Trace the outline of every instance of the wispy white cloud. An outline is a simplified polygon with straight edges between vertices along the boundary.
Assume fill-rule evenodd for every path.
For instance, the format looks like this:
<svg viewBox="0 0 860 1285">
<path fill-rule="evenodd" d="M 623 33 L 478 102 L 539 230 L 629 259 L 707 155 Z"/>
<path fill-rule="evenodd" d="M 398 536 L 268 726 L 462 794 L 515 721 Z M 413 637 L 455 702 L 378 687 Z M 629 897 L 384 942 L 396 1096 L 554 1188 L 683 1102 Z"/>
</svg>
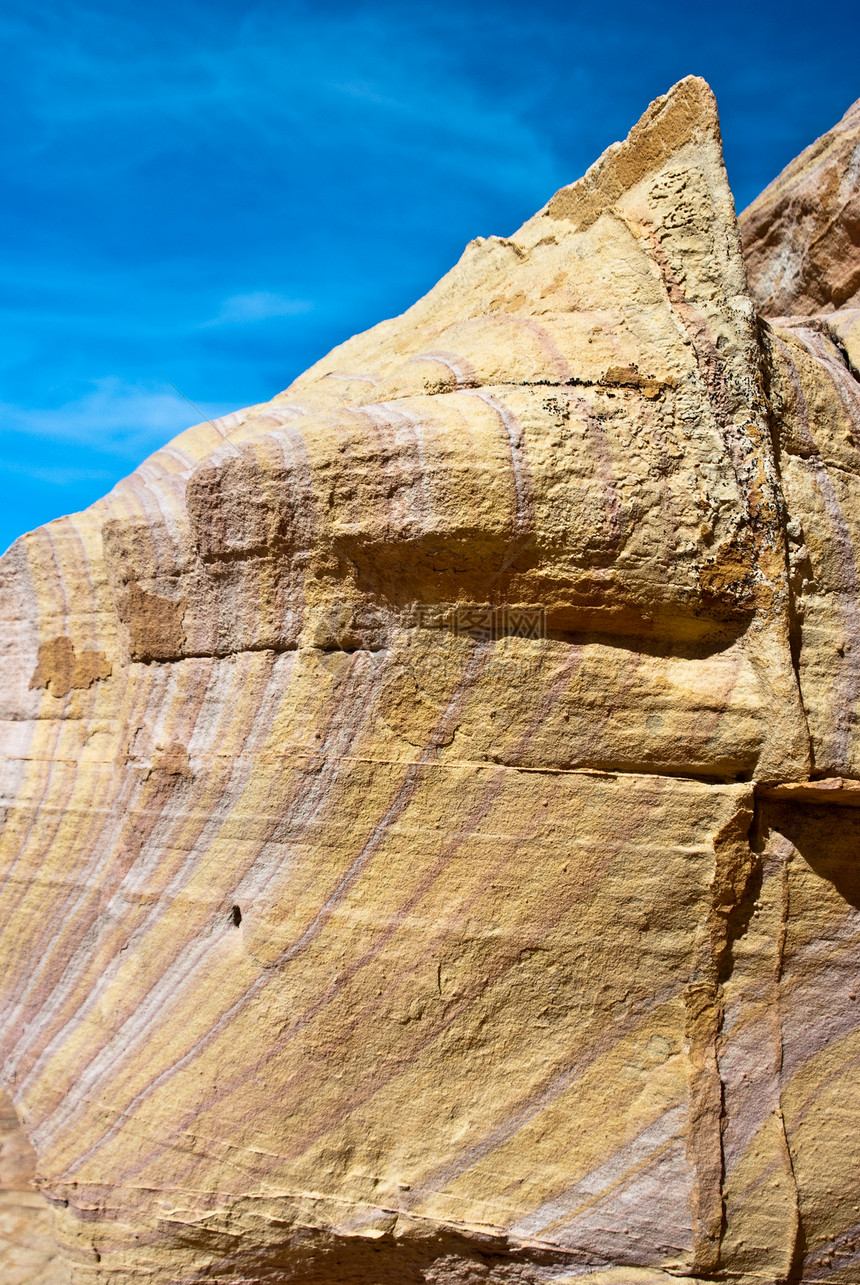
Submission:
<svg viewBox="0 0 860 1285">
<path fill-rule="evenodd" d="M 308 300 L 290 297 L 274 292 L 260 290 L 248 293 L 234 295 L 224 300 L 216 317 L 204 323 L 206 327 L 224 325 L 239 325 L 267 320 L 272 318 L 303 315 L 313 310 L 313 304 Z"/>
<path fill-rule="evenodd" d="M 0 515 L 0 552 L 22 532 L 66 513 L 84 509 L 110 490 L 122 476 L 132 471 L 141 461 L 189 425 L 206 418 L 216 418 L 235 407 L 206 401 L 194 406 L 164 381 L 132 382 L 115 377 L 95 380 L 89 389 L 80 396 L 53 406 L 29 406 L 0 402 L 0 477 L 3 483 L 4 506 Z"/>
<path fill-rule="evenodd" d="M 55 487 L 63 487 L 89 482 L 109 482 L 113 475 L 107 469 L 83 469 L 70 466 L 47 466 L 17 462 L 0 458 L 0 472 L 42 483 Z"/>
<path fill-rule="evenodd" d="M 320 151 L 357 143 L 366 157 L 422 156 L 429 170 L 505 188 L 545 177 L 551 187 L 558 175 L 558 162 L 547 135 L 528 122 L 513 90 L 489 98 L 464 75 L 452 51 L 475 37 L 470 16 L 446 9 L 441 29 L 418 10 L 403 9 L 396 19 L 361 6 L 328 13 L 298 4 L 276 11 L 251 10 L 244 22 L 216 20 L 195 26 L 193 42 L 180 22 L 154 42 L 131 10 L 106 12 L 72 5 L 73 22 L 56 17 L 69 7 L 56 1 L 46 9 L 56 11 L 47 34 L 45 12 L 14 5 L 0 25 L 16 43 L 39 46 L 39 55 L 21 85 L 25 108 L 36 128 L 21 136 L 22 147 L 50 150 L 74 128 L 134 129 L 136 138 L 122 163 L 133 169 L 169 149 L 179 138 L 217 144 L 226 131 L 251 129 L 257 146 L 294 150 L 309 137 Z"/>
<path fill-rule="evenodd" d="M 10 434 L 42 439 L 45 446 L 39 460 L 20 462 L 21 470 L 34 477 L 50 473 L 52 482 L 108 475 L 100 470 L 95 475 L 84 464 L 94 451 L 100 455 L 117 457 L 133 465 L 199 418 L 216 418 L 235 407 L 208 403 L 191 403 L 178 391 L 174 391 L 167 382 L 134 385 L 113 377 L 96 380 L 88 393 L 54 408 L 25 407 L 0 403 L 0 422 L 3 432 L 3 457 L 7 468 L 17 468 L 19 464 L 10 458 Z M 81 453 L 81 461 L 59 469 L 50 463 L 50 443 L 77 448 Z"/>
</svg>

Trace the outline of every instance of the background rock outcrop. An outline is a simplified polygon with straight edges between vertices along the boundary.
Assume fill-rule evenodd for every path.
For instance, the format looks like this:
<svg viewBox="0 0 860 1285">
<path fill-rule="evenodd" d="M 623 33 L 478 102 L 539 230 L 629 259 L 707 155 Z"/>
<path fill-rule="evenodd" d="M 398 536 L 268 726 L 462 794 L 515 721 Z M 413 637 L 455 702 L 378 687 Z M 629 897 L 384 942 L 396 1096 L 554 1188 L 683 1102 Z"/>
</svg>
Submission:
<svg viewBox="0 0 860 1285">
<path fill-rule="evenodd" d="M 0 842 L 3 1082 L 36 1156 L 36 1187 L 52 1210 L 59 1264 L 74 1283 L 129 1282 L 564 1282 L 627 1285 L 724 1275 L 743 1281 L 856 1281 L 860 1268 L 858 758 L 857 502 L 860 424 L 848 311 L 761 321 L 750 293 L 710 89 L 692 77 L 653 104 L 632 133 L 511 237 L 479 239 L 423 301 L 335 350 L 269 403 L 187 430 L 90 509 L 22 537 L 0 563 L 3 836 Z"/>
<path fill-rule="evenodd" d="M 808 315 L 849 307 L 860 308 L 860 99 L 833 128 L 798 156 L 741 215 L 739 221 L 752 298 L 763 315 Z"/>
</svg>

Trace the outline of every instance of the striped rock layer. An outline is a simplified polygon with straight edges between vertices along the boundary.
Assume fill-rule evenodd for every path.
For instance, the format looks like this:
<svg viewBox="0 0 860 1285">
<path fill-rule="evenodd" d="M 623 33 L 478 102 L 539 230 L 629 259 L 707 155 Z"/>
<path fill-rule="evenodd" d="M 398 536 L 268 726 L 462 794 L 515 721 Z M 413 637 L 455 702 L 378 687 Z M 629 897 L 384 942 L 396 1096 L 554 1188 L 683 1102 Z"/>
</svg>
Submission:
<svg viewBox="0 0 860 1285">
<path fill-rule="evenodd" d="M 741 1282 L 860 1281 L 860 890 L 859 583 L 860 396 L 835 314 L 759 322 L 748 289 L 712 94 L 693 77 L 653 104 L 631 134 L 510 238 L 478 239 L 432 292 L 403 315 L 343 344 L 271 402 L 186 431 L 90 509 L 22 537 L 0 563 L 2 678 L 2 1082 L 35 1154 L 36 1187 L 53 1211 L 53 1246 L 32 1248 L 30 1279 L 89 1285 L 291 1282 L 649 1285 L 718 1275 Z M 11 1263 L 25 1198 L 11 1181 L 0 1263 Z"/>
</svg>

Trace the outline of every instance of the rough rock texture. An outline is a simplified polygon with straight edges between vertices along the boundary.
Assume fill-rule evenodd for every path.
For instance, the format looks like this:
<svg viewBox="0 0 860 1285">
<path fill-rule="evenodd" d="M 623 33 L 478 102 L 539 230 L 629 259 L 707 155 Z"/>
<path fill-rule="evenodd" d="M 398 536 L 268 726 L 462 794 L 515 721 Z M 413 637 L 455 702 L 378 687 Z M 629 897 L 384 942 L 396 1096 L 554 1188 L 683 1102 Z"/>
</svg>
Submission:
<svg viewBox="0 0 860 1285">
<path fill-rule="evenodd" d="M 38 1158 L 36 1185 L 53 1210 L 55 1238 L 74 1284 L 240 1282 L 649 1285 L 716 1275 L 751 1282 L 860 1280 L 860 866 L 860 642 L 857 570 L 860 389 L 845 356 L 856 312 L 760 323 L 750 300 L 711 91 L 692 77 L 653 104 L 631 134 L 510 238 L 478 240 L 425 300 L 333 352 L 272 402 L 185 432 L 91 509 L 21 538 L 0 563 L 3 808 L 0 988 L 5 1086 Z"/>
<path fill-rule="evenodd" d="M 50 1208 L 34 1188 L 36 1158 L 32 1148 L 23 1134 L 12 1104 L 6 1095 L 0 1092 L 0 1277 L 4 1285 L 62 1285 L 68 1278 L 67 1266 L 61 1261 L 54 1235 Z"/>
<path fill-rule="evenodd" d="M 821 137 L 787 167 L 741 215 L 739 220 L 752 298 L 763 315 L 808 315 L 849 306 L 860 307 L 860 99 L 831 131 Z"/>
</svg>

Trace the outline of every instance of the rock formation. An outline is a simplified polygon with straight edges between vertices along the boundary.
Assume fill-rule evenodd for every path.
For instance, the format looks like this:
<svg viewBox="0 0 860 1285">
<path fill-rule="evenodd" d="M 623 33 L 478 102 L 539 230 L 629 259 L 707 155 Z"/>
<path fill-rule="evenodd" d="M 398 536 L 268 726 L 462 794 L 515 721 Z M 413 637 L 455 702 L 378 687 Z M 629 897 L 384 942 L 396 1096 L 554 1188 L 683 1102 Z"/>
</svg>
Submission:
<svg viewBox="0 0 860 1285">
<path fill-rule="evenodd" d="M 251 1283 L 648 1285 L 718 1275 L 743 1282 L 860 1281 L 860 724 L 860 591 L 860 387 L 848 363 L 850 319 L 816 267 L 813 317 L 760 321 L 749 291 L 711 91 L 691 77 L 653 104 L 629 136 L 511 237 L 475 240 L 449 274 L 407 313 L 343 344 L 271 402 L 186 431 L 90 509 L 22 537 L 0 563 L 2 674 L 2 1080 L 37 1158 L 37 1184 L 73 1285 Z M 753 282 L 789 279 L 785 213 L 749 242 Z M 802 157 L 800 174 L 776 181 L 786 211 L 814 179 Z M 779 309 L 813 299 L 812 286 L 794 284 Z M 828 236 L 849 235 L 833 213 Z"/>
<path fill-rule="evenodd" d="M 20 1127 L 12 1105 L 7 1096 L 0 1091 L 0 1279 L 4 1285 L 65 1285 L 69 1274 L 59 1254 L 53 1233 L 51 1208 L 34 1188 L 35 1156 Z"/>
<path fill-rule="evenodd" d="M 751 295 L 760 311 L 767 315 L 807 315 L 849 307 L 860 308 L 860 99 L 832 130 L 814 143 L 792 162 L 740 217 L 739 221 Z"/>
</svg>

